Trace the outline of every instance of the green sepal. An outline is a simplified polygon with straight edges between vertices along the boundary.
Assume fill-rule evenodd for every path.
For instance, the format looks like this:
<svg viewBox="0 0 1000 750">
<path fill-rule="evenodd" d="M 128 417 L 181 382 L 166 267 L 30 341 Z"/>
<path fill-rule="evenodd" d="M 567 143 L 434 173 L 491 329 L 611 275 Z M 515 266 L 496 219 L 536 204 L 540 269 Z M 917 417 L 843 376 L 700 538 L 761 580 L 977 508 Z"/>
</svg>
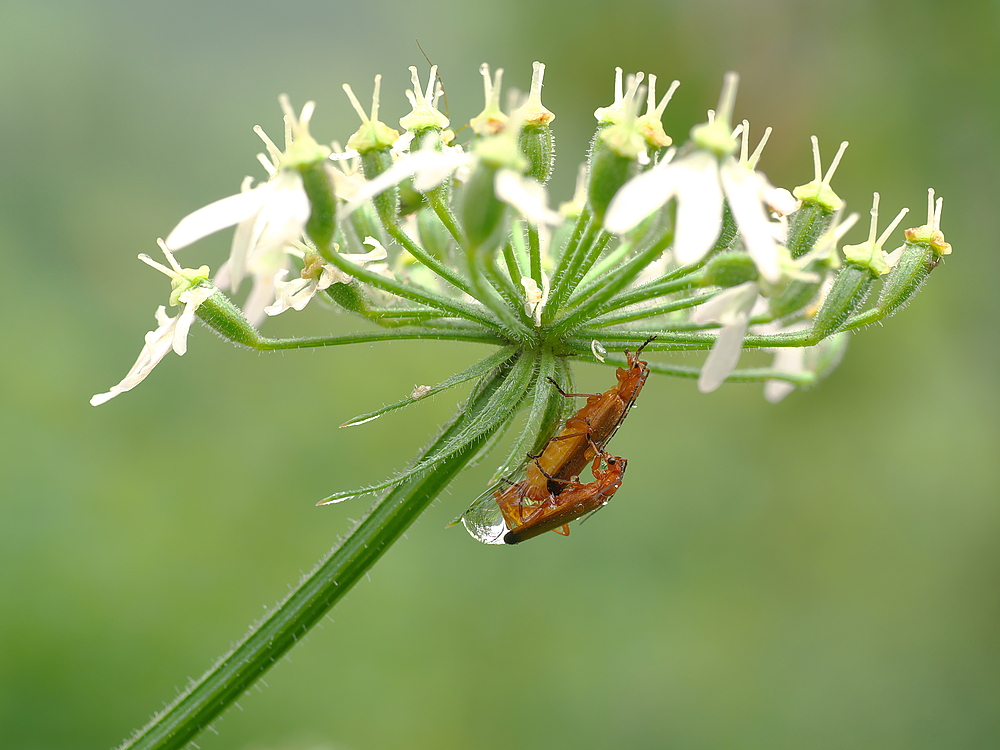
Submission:
<svg viewBox="0 0 1000 750">
<path fill-rule="evenodd" d="M 791 214 L 788 230 L 788 238 L 786 246 L 793 259 L 804 255 L 811 250 L 819 239 L 829 227 L 833 219 L 835 212 L 823 204 L 808 200 L 803 200 L 800 208 Z"/>
<path fill-rule="evenodd" d="M 885 315 L 889 315 L 908 303 L 926 281 L 930 273 L 940 262 L 940 257 L 934 249 L 925 244 L 912 244 L 907 242 L 898 261 L 884 280 L 877 306 Z"/>
<path fill-rule="evenodd" d="M 260 339 L 260 334 L 244 315 L 241 309 L 234 304 L 229 298 L 220 291 L 216 290 L 212 295 L 198 306 L 196 314 L 205 324 L 230 342 L 248 347 L 255 348 Z"/>
<path fill-rule="evenodd" d="M 518 135 L 519 150 L 528 161 L 528 168 L 525 174 L 543 185 L 547 184 L 551 177 L 554 166 L 554 135 L 550 126 L 546 125 L 539 127 L 525 126 Z"/>
<path fill-rule="evenodd" d="M 758 278 L 758 272 L 752 258 L 746 253 L 723 253 L 712 257 L 705 266 L 702 278 L 703 285 L 710 286 L 732 287 Z"/>
<path fill-rule="evenodd" d="M 336 232 L 336 199 L 332 179 L 327 171 L 326 160 L 298 165 L 298 170 L 302 177 L 304 189 L 311 205 L 311 213 L 306 225 L 306 233 L 324 258 L 328 260 L 332 251 L 333 239 Z"/>
<path fill-rule="evenodd" d="M 813 320 L 813 332 L 821 337 L 826 337 L 840 329 L 849 316 L 863 304 L 869 293 L 876 277 L 871 270 L 848 261 L 841 268 L 822 306 Z"/>
</svg>

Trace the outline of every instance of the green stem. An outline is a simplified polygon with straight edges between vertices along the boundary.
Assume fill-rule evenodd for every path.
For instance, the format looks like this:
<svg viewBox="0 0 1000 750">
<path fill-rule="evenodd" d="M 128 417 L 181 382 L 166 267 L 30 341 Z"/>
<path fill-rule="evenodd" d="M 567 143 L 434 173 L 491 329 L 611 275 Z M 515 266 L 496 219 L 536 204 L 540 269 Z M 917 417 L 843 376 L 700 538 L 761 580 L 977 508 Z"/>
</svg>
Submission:
<svg viewBox="0 0 1000 750">
<path fill-rule="evenodd" d="M 668 313 L 701 305 L 717 295 L 719 291 L 714 291 L 705 293 L 634 310 L 611 314 L 592 320 L 587 324 L 591 327 L 602 327 L 651 318 Z"/>
<path fill-rule="evenodd" d="M 528 239 L 529 259 L 529 274 L 535 281 L 539 288 L 543 288 L 542 277 L 540 237 L 537 227 L 529 224 L 527 232 Z"/>
<path fill-rule="evenodd" d="M 121 746 L 121 750 L 176 750 L 182 748 L 230 706 L 300 640 L 351 588 L 434 500 L 492 434 L 487 432 L 425 473 L 405 482 L 372 507 L 360 523 L 277 608 L 229 653 L 223 657 L 195 684 L 154 717 L 148 725 Z M 438 449 L 454 437 L 469 418 L 483 409 L 504 378 L 505 372 L 497 371 L 473 396 L 457 418 L 443 430 L 424 456 Z"/>
<path fill-rule="evenodd" d="M 769 380 L 779 380 L 791 383 L 801 387 L 815 384 L 817 379 L 815 374 L 811 372 L 791 372 L 775 370 L 768 368 L 744 368 L 733 370 L 724 382 L 733 383 L 757 383 Z M 651 372 L 690 379 L 697 379 L 701 373 L 701 366 L 670 365 L 652 362 L 647 364 Z M 625 359 L 615 356 L 607 356 L 603 363 L 596 359 L 590 350 L 577 349 L 576 357 L 589 361 L 619 367 L 627 367 L 628 363 Z"/>
<path fill-rule="evenodd" d="M 468 281 L 459 274 L 428 253 L 405 233 L 400 226 L 394 224 L 387 227 L 389 234 L 412 255 L 424 265 L 429 268 L 446 281 L 461 291 L 473 297 L 472 288 Z"/>
<path fill-rule="evenodd" d="M 449 313 L 454 316 L 473 321 L 494 329 L 498 327 L 496 321 L 484 311 L 472 306 L 429 291 L 413 284 L 406 284 L 385 277 L 348 261 L 336 252 L 328 260 L 340 270 L 370 285 L 406 299 L 424 304 Z"/>
</svg>

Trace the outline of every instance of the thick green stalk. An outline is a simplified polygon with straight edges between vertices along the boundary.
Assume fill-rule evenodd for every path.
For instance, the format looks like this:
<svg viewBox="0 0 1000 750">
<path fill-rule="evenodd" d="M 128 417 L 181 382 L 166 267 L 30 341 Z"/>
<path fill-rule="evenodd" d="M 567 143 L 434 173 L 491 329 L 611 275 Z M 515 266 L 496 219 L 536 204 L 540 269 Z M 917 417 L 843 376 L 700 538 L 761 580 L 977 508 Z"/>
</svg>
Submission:
<svg viewBox="0 0 1000 750">
<path fill-rule="evenodd" d="M 145 727 L 121 746 L 121 750 L 172 750 L 182 748 L 229 707 L 302 638 L 373 565 L 440 493 L 493 433 L 487 432 L 425 473 L 403 483 L 370 509 L 365 518 L 263 622 L 258 625 L 228 654 L 223 657 L 193 686 L 161 712 Z M 417 460 L 439 449 L 459 432 L 462 424 L 485 407 L 507 372 L 499 371 L 475 392 L 466 406 Z"/>
</svg>

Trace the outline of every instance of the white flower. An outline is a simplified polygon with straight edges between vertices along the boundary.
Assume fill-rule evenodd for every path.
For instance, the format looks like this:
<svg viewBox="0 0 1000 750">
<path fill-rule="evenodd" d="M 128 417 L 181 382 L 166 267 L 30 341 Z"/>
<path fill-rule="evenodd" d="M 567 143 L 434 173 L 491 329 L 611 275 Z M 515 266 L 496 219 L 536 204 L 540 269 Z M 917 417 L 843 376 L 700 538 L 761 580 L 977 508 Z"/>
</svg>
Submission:
<svg viewBox="0 0 1000 750">
<path fill-rule="evenodd" d="M 436 187 L 453 173 L 458 168 L 468 164 L 470 156 L 464 153 L 460 146 L 443 146 L 438 148 L 438 139 L 434 137 L 426 137 L 421 148 L 414 153 L 402 155 L 391 167 L 363 185 L 339 211 L 340 218 L 347 216 L 367 201 L 401 182 L 407 178 L 413 177 L 414 189 L 420 192 L 426 192 Z"/>
<path fill-rule="evenodd" d="M 254 277 L 256 296 L 265 298 L 264 304 L 270 301 L 258 286 L 267 291 L 276 268 L 285 265 L 273 255 L 280 256 L 289 245 L 300 241 L 311 212 L 311 206 L 297 167 L 327 158 L 331 150 L 315 142 L 308 130 L 315 103 L 309 102 L 304 106 L 300 116 L 296 117 L 286 97 L 282 96 L 280 101 L 285 114 L 285 152 L 280 151 L 259 126 L 253 129 L 264 142 L 269 157 L 259 153 L 258 158 L 270 176 L 268 181 L 251 188 L 252 178 L 245 178 L 240 193 L 216 201 L 195 211 L 182 219 L 166 238 L 166 246 L 172 250 L 180 249 L 224 228 L 236 225 L 229 259 L 221 273 L 220 285 L 236 291 L 249 271 Z"/>
<path fill-rule="evenodd" d="M 137 360 L 123 380 L 108 392 L 94 395 L 89 402 L 95 406 L 102 404 L 120 394 L 130 390 L 140 383 L 171 349 L 179 355 L 186 354 L 187 337 L 198 307 L 217 290 L 208 281 L 209 270 L 206 265 L 198 269 L 182 269 L 165 246 L 160 244 L 171 266 L 167 268 L 143 254 L 139 256 L 141 260 L 170 276 L 173 289 L 170 300 L 171 304 L 182 306 L 179 314 L 172 318 L 167 315 L 165 307 L 160 305 L 154 315 L 159 326 L 145 335 L 145 343 Z"/>
<path fill-rule="evenodd" d="M 698 381 L 698 388 L 703 393 L 712 392 L 720 386 L 736 367 L 742 350 L 742 344 L 752 316 L 760 305 L 767 305 L 759 293 L 759 284 L 751 281 L 726 289 L 694 311 L 692 321 L 701 324 L 715 321 L 721 325 L 717 338 L 703 365 Z"/>
<path fill-rule="evenodd" d="M 770 283 L 777 283 L 781 277 L 773 228 L 766 207 L 768 201 L 778 201 L 782 210 L 794 210 L 787 200 L 753 168 L 770 133 L 769 128 L 752 156 L 748 154 L 748 125 L 745 121 L 735 133 L 729 134 L 729 124 L 738 76 L 730 72 L 726 78 L 717 116 L 710 112 L 709 122 L 692 130 L 694 148 L 682 156 L 660 164 L 632 179 L 619 190 L 610 204 L 605 219 L 605 229 L 616 234 L 626 233 L 673 198 L 678 199 L 674 248 L 674 258 L 682 266 L 698 262 L 711 250 L 721 231 L 724 200 L 728 202 L 747 249 L 763 278 Z M 736 147 L 735 135 L 741 132 L 742 142 L 740 160 L 733 158 Z"/>
<path fill-rule="evenodd" d="M 347 283 L 352 278 L 329 263 L 325 263 L 318 253 L 308 252 L 303 254 L 305 265 L 299 277 L 290 281 L 283 280 L 288 271 L 284 269 L 280 270 L 274 278 L 276 293 L 276 300 L 274 304 L 264 308 L 264 312 L 271 317 L 290 309 L 302 311 L 315 294 L 328 288 L 334 283 Z M 343 254 L 342 257 L 352 262 L 361 263 L 379 261 L 387 258 L 387 252 L 378 240 L 367 236 L 363 243 L 374 248 L 371 252 L 364 254 Z"/>
<path fill-rule="evenodd" d="M 807 351 L 816 347 L 790 346 L 779 346 L 766 350 L 774 354 L 774 360 L 771 364 L 771 369 L 792 374 L 803 372 L 807 372 L 806 359 Z M 795 389 L 795 384 L 784 380 L 772 380 L 764 380 L 764 396 L 771 404 L 776 404 Z M 761 328 L 768 333 L 793 333 L 797 331 L 803 331 L 809 328 L 809 323 L 800 322 L 786 327 L 773 324 Z"/>
<path fill-rule="evenodd" d="M 539 288 L 538 284 L 533 278 L 526 276 L 522 276 L 520 281 L 525 291 L 525 302 L 524 306 L 526 314 L 532 317 L 537 328 L 541 326 L 541 316 L 548 295 L 549 289 L 548 279 L 543 275 L 543 287 Z"/>
<path fill-rule="evenodd" d="M 824 339 L 815 345 L 806 347 L 774 347 L 766 350 L 775 355 L 772 365 L 773 370 L 789 374 L 807 374 L 820 377 L 838 364 L 846 349 L 847 339 L 845 332 Z M 764 396 L 771 403 L 778 403 L 797 388 L 796 384 L 776 379 L 767 379 L 764 386 Z M 769 324 L 761 327 L 761 332 L 774 333 L 792 333 L 808 329 L 809 325 L 806 321 L 783 327 L 779 324 Z"/>
<path fill-rule="evenodd" d="M 494 179 L 494 190 L 498 199 L 512 206 L 533 225 L 549 224 L 558 225 L 562 223 L 563 217 L 560 213 L 549 209 L 547 203 L 547 192 L 544 186 L 533 178 L 522 175 L 513 169 L 503 168 L 498 170 Z"/>
</svg>

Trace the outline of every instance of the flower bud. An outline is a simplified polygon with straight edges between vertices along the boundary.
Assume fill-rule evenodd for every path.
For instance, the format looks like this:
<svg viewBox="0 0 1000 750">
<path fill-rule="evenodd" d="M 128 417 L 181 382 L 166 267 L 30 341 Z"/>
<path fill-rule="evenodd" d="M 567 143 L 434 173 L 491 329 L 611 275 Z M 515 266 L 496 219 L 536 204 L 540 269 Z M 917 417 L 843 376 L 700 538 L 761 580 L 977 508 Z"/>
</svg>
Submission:
<svg viewBox="0 0 1000 750">
<path fill-rule="evenodd" d="M 398 187 L 394 185 L 373 197 L 372 201 L 380 220 L 387 226 L 393 226 L 397 221 L 400 199 Z M 393 162 L 389 149 L 368 150 L 360 155 L 362 171 L 366 179 L 370 181 L 374 179 L 392 166 Z"/>
<path fill-rule="evenodd" d="M 817 273 L 816 277 L 821 280 L 813 280 L 806 278 L 792 278 L 779 293 L 769 299 L 771 314 L 778 319 L 784 318 L 806 308 L 816 297 L 822 286 L 822 275 Z M 826 270 L 817 264 L 809 267 L 809 271 L 815 271 Z"/>
<path fill-rule="evenodd" d="M 336 199 L 332 177 L 328 171 L 328 163 L 325 161 L 299 165 L 298 170 L 302 177 L 303 187 L 311 206 L 311 212 L 305 228 L 307 234 L 321 253 L 325 255 L 331 251 L 336 227 Z"/>
<path fill-rule="evenodd" d="M 426 206 L 416 213 L 418 236 L 422 247 L 433 256 L 440 260 L 445 260 L 449 257 L 452 240 L 446 228 L 433 210 Z"/>
<path fill-rule="evenodd" d="M 521 130 L 518 137 L 518 143 L 521 153 L 529 161 L 525 175 L 534 179 L 544 186 L 551 177 L 554 161 L 554 137 L 550 125 L 556 116 L 541 104 L 541 92 L 545 66 L 536 60 L 533 64 L 533 74 L 528 99 L 512 113 L 512 120 L 521 123 Z"/>
<path fill-rule="evenodd" d="M 863 304 L 869 293 L 876 277 L 870 268 L 847 261 L 836 276 L 828 294 L 813 321 L 813 331 L 821 337 L 826 337 L 840 329 L 849 317 Z"/>
<path fill-rule="evenodd" d="M 819 239 L 828 229 L 836 212 L 843 208 L 843 202 L 830 186 L 830 182 L 848 145 L 846 141 L 842 143 L 838 152 L 824 176 L 822 169 L 818 141 L 816 137 L 812 136 L 812 141 L 814 160 L 814 180 L 796 188 L 792 191 L 795 198 L 801 200 L 801 206 L 791 217 L 788 230 L 788 237 L 786 245 L 792 258 L 798 258 L 810 251 Z"/>
<path fill-rule="evenodd" d="M 878 307 L 886 316 L 908 303 L 924 283 L 932 270 L 939 265 L 943 256 L 951 254 L 951 247 L 945 240 L 940 228 L 940 219 L 943 199 L 938 198 L 936 206 L 934 200 L 934 192 L 932 188 L 928 193 L 928 224 L 903 231 L 906 241 L 903 247 L 894 252 L 899 254 L 898 259 L 886 279 L 879 297 Z"/>
<path fill-rule="evenodd" d="M 855 311 L 863 304 L 876 278 L 889 272 L 890 266 L 882 249 L 883 244 L 905 215 L 909 209 L 902 209 L 882 234 L 876 239 L 878 217 L 879 193 L 874 193 L 869 238 L 863 243 L 844 246 L 845 264 L 835 279 L 830 291 L 814 319 L 814 331 L 824 337 L 838 330 Z"/>
<path fill-rule="evenodd" d="M 758 273 L 753 259 L 747 253 L 724 253 L 713 256 L 707 264 L 704 270 L 704 285 L 727 287 L 733 287 L 758 278 Z"/>
<path fill-rule="evenodd" d="M 495 180 L 499 167 L 481 159 L 470 174 L 462 190 L 462 202 L 459 216 L 465 234 L 472 249 L 490 249 L 499 244 L 500 231 L 506 211 L 506 204 L 499 200 L 495 193 Z"/>
<path fill-rule="evenodd" d="M 637 99 L 643 74 L 628 77 L 627 90 L 622 92 L 622 70 L 616 67 L 616 84 L 615 101 L 610 107 L 600 108 L 594 113 L 600 124 L 592 142 L 588 186 L 588 203 L 595 219 L 602 220 L 613 197 L 624 184 L 639 172 L 640 160 L 648 161 L 646 143 L 636 119 Z"/>
<path fill-rule="evenodd" d="M 603 137 L 608 131 L 619 126 L 610 126 L 599 135 L 592 154 L 588 184 L 588 203 L 595 219 L 601 220 L 614 196 L 622 186 L 639 172 L 638 160 L 633 156 L 621 153 Z M 611 133 L 614 140 L 615 133 Z"/>
<path fill-rule="evenodd" d="M 196 314 L 206 325 L 228 340 L 238 344 L 253 348 L 261 336 L 238 307 L 225 295 L 217 290 L 197 307 Z"/>
<path fill-rule="evenodd" d="M 509 169 L 521 175 L 528 165 L 518 148 L 517 131 L 512 127 L 508 127 L 499 134 L 481 139 L 474 147 L 476 161 L 463 187 L 463 196 L 459 217 L 472 250 L 492 249 L 499 245 L 507 204 L 500 200 L 496 193 L 496 178 L 500 169 Z"/>
</svg>

